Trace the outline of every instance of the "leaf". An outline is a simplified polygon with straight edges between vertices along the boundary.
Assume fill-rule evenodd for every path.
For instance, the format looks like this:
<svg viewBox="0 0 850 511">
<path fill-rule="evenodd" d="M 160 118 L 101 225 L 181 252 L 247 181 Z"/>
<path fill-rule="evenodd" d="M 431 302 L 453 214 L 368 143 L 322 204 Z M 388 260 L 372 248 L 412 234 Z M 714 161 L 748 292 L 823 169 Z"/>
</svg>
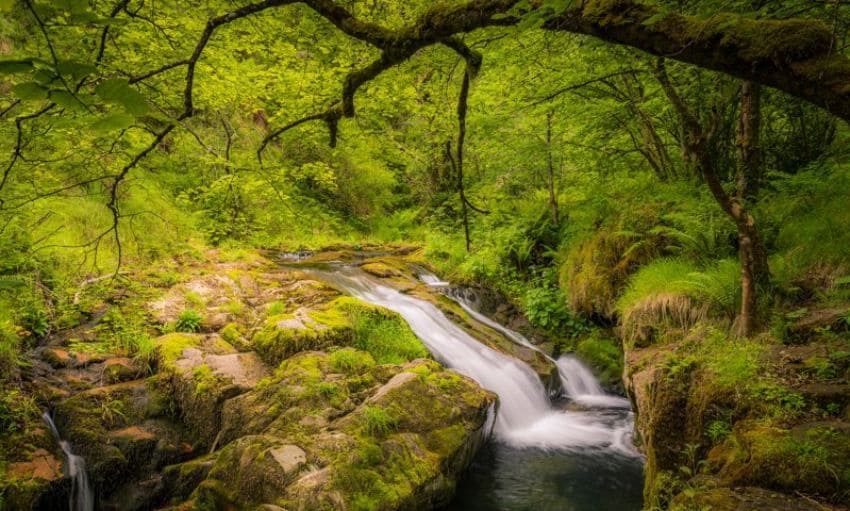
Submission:
<svg viewBox="0 0 850 511">
<path fill-rule="evenodd" d="M 0 75 L 14 74 L 28 72 L 32 71 L 33 67 L 32 62 L 28 60 L 6 60 L 4 61 L 0 61 Z"/>
<path fill-rule="evenodd" d="M 22 100 L 35 100 L 44 99 L 47 97 L 48 93 L 47 89 L 35 82 L 27 82 L 19 84 L 12 87 L 12 91 L 13 95 Z"/>
<path fill-rule="evenodd" d="M 150 110 L 144 98 L 140 93 L 129 85 L 127 80 L 123 79 L 109 79 L 102 82 L 96 87 L 95 92 L 97 95 L 106 101 L 120 105 L 129 113 L 135 116 L 142 116 Z"/>
<path fill-rule="evenodd" d="M 113 113 L 99 119 L 91 125 L 92 129 L 98 132 L 105 132 L 121 130 L 129 127 L 134 123 L 135 119 L 131 114 L 123 112 L 119 112 L 117 113 Z"/>
<path fill-rule="evenodd" d="M 0 0 L 0 11 L 4 11 L 5 12 L 10 11 L 14 8 L 15 4 L 15 0 Z"/>
<path fill-rule="evenodd" d="M 87 109 L 85 104 L 84 104 L 72 94 L 65 90 L 54 90 L 50 92 L 50 99 L 58 105 L 69 110 L 78 111 L 86 111 Z"/>
<path fill-rule="evenodd" d="M 58 71 L 63 75 L 70 75 L 76 80 L 80 79 L 93 73 L 96 71 L 96 67 L 87 63 L 76 61 L 61 61 L 58 66 Z"/>
</svg>

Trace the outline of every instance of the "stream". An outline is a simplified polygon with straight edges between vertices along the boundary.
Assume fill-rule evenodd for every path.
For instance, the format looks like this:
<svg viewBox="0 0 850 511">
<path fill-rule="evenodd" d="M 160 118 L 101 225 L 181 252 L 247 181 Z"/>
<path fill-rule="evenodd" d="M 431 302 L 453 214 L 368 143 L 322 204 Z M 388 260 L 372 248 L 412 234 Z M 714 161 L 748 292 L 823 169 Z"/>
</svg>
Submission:
<svg viewBox="0 0 850 511">
<path fill-rule="evenodd" d="M 605 393 L 590 371 L 575 358 L 567 356 L 553 361 L 558 369 L 564 391 L 561 399 L 576 405 L 576 410 L 554 406 L 537 374 L 527 364 L 491 349 L 475 339 L 431 303 L 399 292 L 357 268 L 340 266 L 332 271 L 313 271 L 316 277 L 353 296 L 399 313 L 438 361 L 476 381 L 499 396 L 500 403 L 492 441 L 482 450 L 465 478 L 459 485 L 457 497 L 447 511 L 627 511 L 640 509 L 643 482 L 642 459 L 632 445 L 633 416 L 627 400 Z M 454 296 L 473 318 L 495 329 L 512 341 L 537 350 L 526 338 L 478 313 L 470 301 Z M 422 279 L 432 287 L 447 288 L 445 283 L 426 273 Z"/>
</svg>

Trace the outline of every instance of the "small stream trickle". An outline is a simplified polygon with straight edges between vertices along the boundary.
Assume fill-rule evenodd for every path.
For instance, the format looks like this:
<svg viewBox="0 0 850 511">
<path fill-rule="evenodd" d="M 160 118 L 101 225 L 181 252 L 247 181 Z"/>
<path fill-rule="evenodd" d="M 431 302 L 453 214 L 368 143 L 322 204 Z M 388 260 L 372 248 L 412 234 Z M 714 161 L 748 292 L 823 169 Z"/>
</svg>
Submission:
<svg viewBox="0 0 850 511">
<path fill-rule="evenodd" d="M 626 399 L 605 393 L 590 371 L 576 359 L 568 356 L 552 361 L 558 368 L 566 398 L 578 404 L 578 410 L 554 407 L 540 379 L 528 365 L 485 346 L 452 321 L 433 304 L 397 291 L 357 268 L 341 267 L 330 271 L 314 271 L 317 277 L 351 295 L 397 312 L 404 318 L 436 359 L 445 365 L 476 380 L 479 384 L 499 395 L 500 404 L 492 441 L 480 454 L 467 477 L 459 486 L 457 498 L 448 509 L 454 511 L 544 511 L 637 510 L 641 508 L 642 460 L 632 444 L 633 417 Z M 478 313 L 472 305 L 459 300 L 474 319 L 500 332 L 512 341 L 537 350 L 526 338 Z M 448 284 L 426 274 L 423 280 L 434 288 L 448 288 Z"/>
<path fill-rule="evenodd" d="M 69 511 L 93 511 L 94 507 L 94 497 L 87 475 L 84 458 L 74 454 L 68 442 L 62 439 L 50 414 L 44 412 L 42 416 L 45 422 L 52 432 L 64 454 L 67 468 L 67 474 L 71 481 L 71 490 L 69 498 Z"/>
</svg>

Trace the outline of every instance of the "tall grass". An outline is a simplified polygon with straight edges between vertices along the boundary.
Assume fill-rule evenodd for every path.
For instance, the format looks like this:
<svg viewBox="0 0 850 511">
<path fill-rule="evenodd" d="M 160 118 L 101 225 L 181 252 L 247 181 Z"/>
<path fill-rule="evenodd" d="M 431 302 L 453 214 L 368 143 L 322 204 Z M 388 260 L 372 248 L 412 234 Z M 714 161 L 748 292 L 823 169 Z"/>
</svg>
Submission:
<svg viewBox="0 0 850 511">
<path fill-rule="evenodd" d="M 723 260 L 703 268 L 691 262 L 680 259 L 659 259 L 640 269 L 630 280 L 626 290 L 617 301 L 617 308 L 626 337 L 633 338 L 645 336 L 648 329 L 663 325 L 685 328 L 710 317 L 728 320 L 733 319 L 737 309 L 740 286 L 738 264 L 733 260 Z"/>
</svg>

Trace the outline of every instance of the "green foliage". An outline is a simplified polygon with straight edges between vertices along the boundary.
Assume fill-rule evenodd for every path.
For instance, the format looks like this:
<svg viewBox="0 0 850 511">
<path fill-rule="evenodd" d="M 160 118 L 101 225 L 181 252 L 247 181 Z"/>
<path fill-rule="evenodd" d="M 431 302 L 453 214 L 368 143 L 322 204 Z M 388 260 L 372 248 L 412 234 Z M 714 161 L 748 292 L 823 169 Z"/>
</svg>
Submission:
<svg viewBox="0 0 850 511">
<path fill-rule="evenodd" d="M 727 420 L 714 420 L 707 425 L 706 430 L 706 434 L 713 444 L 716 444 L 725 439 L 731 432 L 731 426 Z"/>
<path fill-rule="evenodd" d="M 200 331 L 203 320 L 203 316 L 198 312 L 193 309 L 188 309 L 181 312 L 176 321 L 175 326 L 175 331 L 187 333 L 196 333 Z"/>
<path fill-rule="evenodd" d="M 9 321 L 0 321 L 0 374 L 7 376 L 11 376 L 18 365 L 19 361 L 20 339 L 17 332 Z"/>
<path fill-rule="evenodd" d="M 608 381 L 617 382 L 622 377 L 624 364 L 623 355 L 617 340 L 604 335 L 599 331 L 595 330 L 587 337 L 580 340 L 576 346 L 575 352 L 580 358 L 588 363 L 592 366 L 603 381 Z"/>
<path fill-rule="evenodd" d="M 31 395 L 26 394 L 15 388 L 8 389 L 4 387 L 0 387 L 0 438 L 10 434 L 22 431 L 26 428 L 27 424 L 37 418 L 39 414 L 39 409 Z"/>
<path fill-rule="evenodd" d="M 659 259 L 639 270 L 629 282 L 629 286 L 617 302 L 617 309 L 621 316 L 621 320 L 628 334 L 633 337 L 643 335 L 645 329 L 667 324 L 678 327 L 689 327 L 709 317 L 730 320 L 734 317 L 739 293 L 739 274 L 735 261 L 721 261 L 703 270 L 692 263 L 678 259 Z"/>
</svg>

